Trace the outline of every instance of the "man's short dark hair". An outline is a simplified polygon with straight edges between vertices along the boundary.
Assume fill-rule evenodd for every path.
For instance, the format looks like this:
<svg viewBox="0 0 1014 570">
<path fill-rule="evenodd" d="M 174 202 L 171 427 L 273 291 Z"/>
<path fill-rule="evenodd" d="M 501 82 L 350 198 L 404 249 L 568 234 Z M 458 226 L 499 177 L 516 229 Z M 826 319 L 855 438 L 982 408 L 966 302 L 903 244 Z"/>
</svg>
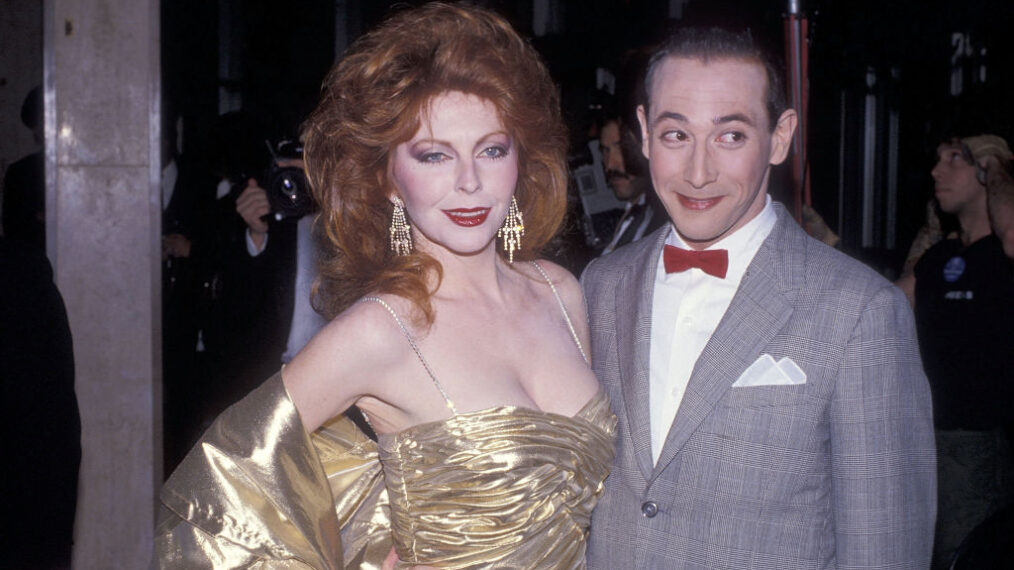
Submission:
<svg viewBox="0 0 1014 570">
<path fill-rule="evenodd" d="M 43 118 L 43 101 L 42 97 L 41 86 L 36 86 L 26 95 L 21 108 L 20 117 L 24 125 L 32 130 L 42 126 Z"/>
<path fill-rule="evenodd" d="M 754 61 L 764 67 L 767 79 L 765 103 L 771 130 L 775 128 L 778 119 L 787 108 L 785 89 L 782 77 L 782 65 L 777 57 L 757 45 L 749 30 L 736 31 L 717 27 L 702 28 L 696 27 L 686 27 L 676 31 L 660 44 L 649 61 L 644 83 L 646 108 L 650 103 L 652 81 L 657 69 L 670 57 L 702 60 L 706 64 L 712 60 L 725 59 L 736 59 Z"/>
</svg>

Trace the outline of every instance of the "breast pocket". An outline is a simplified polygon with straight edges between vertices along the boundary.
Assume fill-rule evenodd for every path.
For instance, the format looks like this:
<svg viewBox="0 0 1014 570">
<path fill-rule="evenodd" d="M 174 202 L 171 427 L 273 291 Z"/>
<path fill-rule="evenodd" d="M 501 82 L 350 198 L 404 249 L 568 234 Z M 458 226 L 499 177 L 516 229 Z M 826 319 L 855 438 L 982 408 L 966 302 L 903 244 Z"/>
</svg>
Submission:
<svg viewBox="0 0 1014 570">
<path fill-rule="evenodd" d="M 806 383 L 797 385 L 758 386 L 746 387 L 734 387 L 730 388 L 724 400 L 723 404 L 728 407 L 741 408 L 753 408 L 777 406 L 796 406 L 801 405 L 811 398 L 809 387 Z"/>
<path fill-rule="evenodd" d="M 730 388 L 708 419 L 707 429 L 716 435 L 728 445 L 731 453 L 759 453 L 756 459 L 766 464 L 789 462 L 799 460 L 798 453 L 805 450 L 816 451 L 811 447 L 823 438 L 814 438 L 814 430 L 821 431 L 826 423 L 826 403 L 814 394 L 814 386 L 803 385 L 763 386 Z"/>
</svg>

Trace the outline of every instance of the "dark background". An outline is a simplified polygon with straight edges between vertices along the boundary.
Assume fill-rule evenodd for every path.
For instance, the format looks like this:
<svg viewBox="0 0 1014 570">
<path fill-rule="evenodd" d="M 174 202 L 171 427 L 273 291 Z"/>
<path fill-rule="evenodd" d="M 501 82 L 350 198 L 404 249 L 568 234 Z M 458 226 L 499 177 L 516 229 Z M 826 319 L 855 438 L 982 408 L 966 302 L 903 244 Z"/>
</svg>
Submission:
<svg viewBox="0 0 1014 570">
<path fill-rule="evenodd" d="M 809 23 L 810 90 L 809 147 L 813 204 L 842 239 L 840 246 L 892 278 L 923 218 L 924 206 L 933 193 L 929 174 L 937 144 L 947 135 L 989 132 L 1011 139 L 1013 88 L 1011 74 L 1014 3 L 998 0 L 945 1 L 941 0 L 822 1 L 804 2 L 801 8 Z M 200 151 L 201 144 L 222 144 L 205 133 L 226 100 L 261 119 L 272 136 L 295 135 L 300 122 L 314 105 L 323 76 L 344 47 L 395 9 L 420 2 L 302 0 L 298 2 L 180 0 L 163 2 L 163 86 L 168 116 L 183 116 L 185 150 Z M 541 51 L 563 92 L 566 111 L 576 132 L 587 92 L 594 89 L 597 66 L 621 73 L 620 56 L 627 49 L 650 45 L 673 25 L 711 23 L 749 27 L 757 39 L 784 54 L 784 18 L 788 2 L 735 0 L 586 0 L 581 2 L 493 0 L 479 3 L 499 11 Z M 783 167 L 771 192 L 786 202 L 791 193 Z M 535 12 L 549 13 L 550 23 L 540 34 L 533 24 Z M 862 211 L 865 203 L 873 209 L 864 240 Z M 961 92 L 951 93 L 952 73 L 961 76 Z M 867 112 L 867 95 L 876 100 L 876 111 Z M 954 34 L 962 34 L 962 50 L 955 45 Z M 863 154 L 868 143 L 875 143 L 874 152 Z M 680 18 L 669 18 L 673 5 Z"/>
</svg>

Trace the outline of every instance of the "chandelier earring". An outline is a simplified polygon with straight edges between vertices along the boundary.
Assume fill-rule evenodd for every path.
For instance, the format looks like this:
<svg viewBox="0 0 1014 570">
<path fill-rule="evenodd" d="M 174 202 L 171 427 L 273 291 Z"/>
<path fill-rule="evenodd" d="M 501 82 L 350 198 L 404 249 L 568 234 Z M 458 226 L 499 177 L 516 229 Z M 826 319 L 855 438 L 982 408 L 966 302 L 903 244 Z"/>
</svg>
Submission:
<svg viewBox="0 0 1014 570">
<path fill-rule="evenodd" d="M 413 246 L 410 230 L 410 226 L 407 222 L 404 210 L 404 202 L 397 196 L 392 197 L 393 211 L 390 229 L 390 244 L 391 250 L 397 255 L 402 256 L 411 254 Z"/>
<path fill-rule="evenodd" d="M 524 224 L 521 212 L 517 204 L 516 198 L 512 197 L 508 212 L 503 224 L 497 233 L 497 237 L 504 239 L 504 249 L 508 256 L 509 262 L 513 263 L 513 253 L 521 248 L 521 239 L 524 234 Z"/>
</svg>

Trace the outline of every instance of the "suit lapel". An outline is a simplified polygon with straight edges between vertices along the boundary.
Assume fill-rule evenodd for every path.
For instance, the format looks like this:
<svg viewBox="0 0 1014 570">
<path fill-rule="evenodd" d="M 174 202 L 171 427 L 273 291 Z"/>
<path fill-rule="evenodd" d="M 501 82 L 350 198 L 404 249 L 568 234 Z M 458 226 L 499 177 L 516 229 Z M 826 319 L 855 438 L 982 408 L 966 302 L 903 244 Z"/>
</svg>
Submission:
<svg viewBox="0 0 1014 570">
<path fill-rule="evenodd" d="M 787 225 L 796 223 L 784 213 L 784 209 L 778 208 L 778 222 L 755 256 L 726 312 L 696 363 L 682 400 L 651 478 L 656 478 L 674 458 L 697 428 L 743 371 L 759 357 L 765 347 L 790 318 L 793 309 L 792 300 L 794 296 L 792 263 L 787 264 L 787 260 L 796 257 L 798 240 L 789 239 L 793 229 Z"/>
<path fill-rule="evenodd" d="M 649 364 L 651 333 L 652 299 L 658 259 L 669 229 L 665 227 L 631 246 L 640 249 L 632 258 L 631 270 L 621 279 L 615 291 L 616 299 L 615 308 L 633 307 L 633 311 L 618 310 L 616 315 L 617 355 L 621 377 L 620 382 L 633 451 L 643 475 L 647 480 L 652 471 L 649 393 Z"/>
</svg>

